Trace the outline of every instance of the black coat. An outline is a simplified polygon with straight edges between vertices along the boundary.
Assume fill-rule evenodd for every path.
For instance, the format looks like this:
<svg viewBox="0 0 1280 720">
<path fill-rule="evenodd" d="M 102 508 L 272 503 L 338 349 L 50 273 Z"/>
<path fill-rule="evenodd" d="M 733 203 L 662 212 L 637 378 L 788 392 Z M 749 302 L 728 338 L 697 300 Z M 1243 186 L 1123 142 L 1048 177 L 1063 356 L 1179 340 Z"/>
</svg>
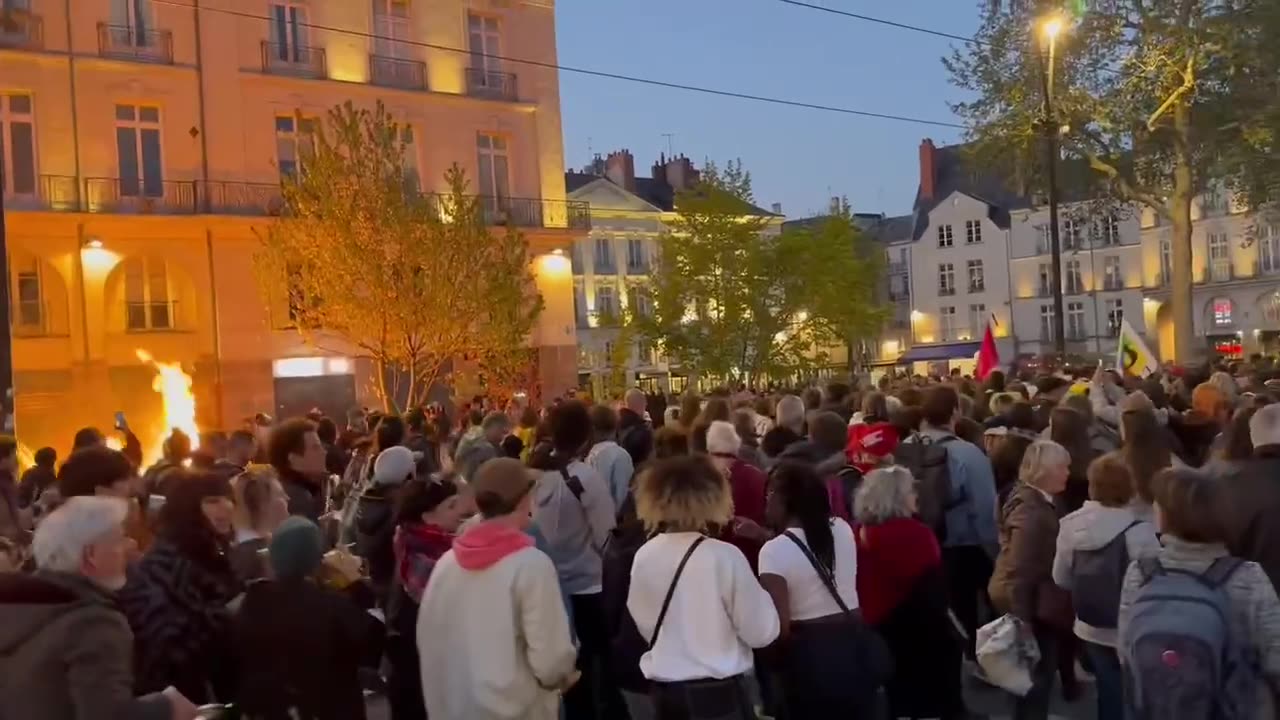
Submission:
<svg viewBox="0 0 1280 720">
<path fill-rule="evenodd" d="M 355 519 L 355 554 L 366 560 L 370 579 L 380 600 L 385 600 L 395 572 L 394 542 L 395 528 L 395 490 L 384 485 L 372 485 L 357 500 Z"/>
<path fill-rule="evenodd" d="M 1280 588 L 1280 445 L 1269 445 L 1255 448 L 1254 457 L 1236 464 L 1223 480 L 1223 515 L 1228 547 L 1232 555 L 1259 563 L 1276 588 Z"/>
<path fill-rule="evenodd" d="M 626 606 L 635 554 L 649 537 L 640 522 L 634 520 L 620 525 L 613 530 L 605 549 L 603 561 L 601 602 L 609 645 L 610 657 L 609 668 L 618 687 L 633 692 L 648 693 L 649 683 L 639 669 L 639 658 L 648 650 L 647 639 L 642 637 L 636 627 Z"/>
<path fill-rule="evenodd" d="M 631 458 L 634 466 L 638 468 L 648 459 L 652 452 L 654 439 L 654 434 L 652 429 L 643 417 L 627 408 L 623 408 L 619 412 L 618 444 L 627 451 Z"/>
<path fill-rule="evenodd" d="M 954 717 L 964 708 L 960 675 L 962 645 L 948 616 L 947 587 L 941 566 L 936 566 L 919 577 L 907 598 L 896 607 L 885 620 L 875 627 L 887 644 L 894 659 L 894 672 L 886 687 L 891 709 L 890 717 Z"/>
</svg>

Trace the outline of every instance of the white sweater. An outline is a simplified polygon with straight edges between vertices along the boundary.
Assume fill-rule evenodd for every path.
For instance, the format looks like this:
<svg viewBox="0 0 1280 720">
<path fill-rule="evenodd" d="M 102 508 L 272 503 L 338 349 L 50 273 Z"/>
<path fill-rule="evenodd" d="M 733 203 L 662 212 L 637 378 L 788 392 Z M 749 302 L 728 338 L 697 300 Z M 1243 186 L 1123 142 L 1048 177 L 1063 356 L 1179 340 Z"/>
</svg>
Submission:
<svg viewBox="0 0 1280 720">
<path fill-rule="evenodd" d="M 425 705 L 432 720 L 557 720 L 560 694 L 544 688 L 557 686 L 574 668 L 576 657 L 554 565 L 544 553 L 530 546 L 505 557 L 479 572 L 460 568 L 451 549 L 440 559 L 434 569 L 421 602 L 417 630 Z"/>
</svg>

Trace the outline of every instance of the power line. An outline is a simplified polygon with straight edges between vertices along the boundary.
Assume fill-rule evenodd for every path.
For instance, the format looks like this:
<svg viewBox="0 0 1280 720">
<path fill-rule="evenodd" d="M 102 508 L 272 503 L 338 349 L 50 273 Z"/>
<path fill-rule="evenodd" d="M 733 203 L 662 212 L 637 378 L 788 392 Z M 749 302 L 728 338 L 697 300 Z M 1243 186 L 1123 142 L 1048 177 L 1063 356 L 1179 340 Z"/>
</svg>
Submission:
<svg viewBox="0 0 1280 720">
<path fill-rule="evenodd" d="M 383 40 L 407 45 L 488 58 L 518 64 L 570 73 L 730 98 L 878 119 L 957 129 L 968 129 L 963 124 L 888 113 L 884 113 L 735 91 L 699 86 L 535 60 L 505 56 L 414 40 L 408 40 L 361 31 L 309 23 L 297 23 L 302 26 L 322 31 L 343 34 L 373 40 Z M 200 11 L 213 12 L 248 19 L 270 22 L 271 17 L 223 8 L 201 7 Z M 156 4 L 196 10 L 191 4 L 167 0 L 152 0 Z"/>
</svg>

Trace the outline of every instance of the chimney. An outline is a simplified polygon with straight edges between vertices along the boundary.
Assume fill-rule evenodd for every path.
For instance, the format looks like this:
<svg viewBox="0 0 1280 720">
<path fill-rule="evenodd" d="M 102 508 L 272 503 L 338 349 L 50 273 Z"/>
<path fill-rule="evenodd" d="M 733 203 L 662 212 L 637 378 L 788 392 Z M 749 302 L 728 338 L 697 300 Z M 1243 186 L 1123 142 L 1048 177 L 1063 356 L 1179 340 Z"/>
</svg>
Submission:
<svg viewBox="0 0 1280 720">
<path fill-rule="evenodd" d="M 617 185 L 624 188 L 630 192 L 635 192 L 636 188 L 635 177 L 634 159 L 629 150 L 624 149 L 619 151 L 610 153 L 605 161 L 605 168 L 604 175 L 611 181 Z"/>
<path fill-rule="evenodd" d="M 691 188 L 700 181 L 700 173 L 694 169 L 691 161 L 684 154 L 665 162 L 665 178 L 667 183 L 674 191 L 679 192 Z"/>
<path fill-rule="evenodd" d="M 774 215 L 782 215 L 783 208 L 782 203 L 774 202 L 771 206 L 771 210 Z"/>
<path fill-rule="evenodd" d="M 919 165 L 920 175 L 919 184 L 921 200 L 930 201 L 934 199 L 937 179 L 936 172 L 936 149 L 931 138 L 926 138 L 921 143 L 919 149 Z"/>
<path fill-rule="evenodd" d="M 832 196 L 829 201 L 829 215 L 839 215 L 842 207 L 842 199 L 838 196 Z"/>
</svg>

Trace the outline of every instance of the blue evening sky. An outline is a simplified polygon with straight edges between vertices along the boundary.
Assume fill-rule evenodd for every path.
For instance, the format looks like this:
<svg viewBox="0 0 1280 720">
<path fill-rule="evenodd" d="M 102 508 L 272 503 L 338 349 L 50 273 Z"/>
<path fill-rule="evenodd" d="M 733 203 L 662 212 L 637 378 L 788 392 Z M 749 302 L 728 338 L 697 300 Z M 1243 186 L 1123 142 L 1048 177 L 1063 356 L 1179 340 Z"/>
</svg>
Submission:
<svg viewBox="0 0 1280 720">
<path fill-rule="evenodd" d="M 936 120 L 955 121 L 946 103 L 961 98 L 940 61 L 955 41 L 766 0 L 557 0 L 557 30 L 560 64 L 688 84 Z M 626 147 L 634 153 L 638 175 L 646 175 L 672 133 L 672 147 L 701 165 L 705 157 L 719 162 L 740 157 L 752 174 L 758 204 L 782 203 L 785 214 L 794 218 L 820 212 L 831 195 L 846 195 L 858 212 L 908 213 L 918 181 L 918 143 L 929 136 L 939 145 L 959 139 L 959 130 L 760 103 L 561 72 L 561 85 L 566 167 L 577 170 L 589 161 L 591 151 L 602 153 Z M 809 0 L 816 4 L 968 36 L 977 29 L 978 0 Z"/>
</svg>

